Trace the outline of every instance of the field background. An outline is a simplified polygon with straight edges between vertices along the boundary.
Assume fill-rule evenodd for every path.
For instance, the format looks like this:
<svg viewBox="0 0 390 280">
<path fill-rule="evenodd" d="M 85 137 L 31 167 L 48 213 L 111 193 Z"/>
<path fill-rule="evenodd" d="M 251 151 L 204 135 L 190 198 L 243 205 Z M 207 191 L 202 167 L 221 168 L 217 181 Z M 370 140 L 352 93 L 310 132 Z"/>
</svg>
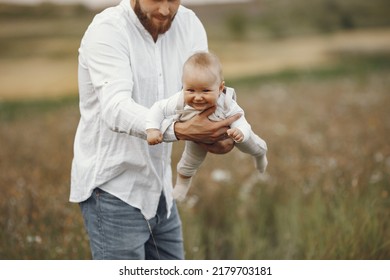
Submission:
<svg viewBox="0 0 390 280">
<path fill-rule="evenodd" d="M 267 141 L 269 148 L 269 167 L 265 175 L 256 174 L 251 157 L 235 150 L 227 155 L 209 155 L 196 176 L 188 199 L 179 206 L 183 221 L 187 259 L 390 259 L 390 57 L 390 22 L 388 1 L 347 0 L 343 1 L 323 0 L 304 1 L 260 0 L 245 4 L 199 6 L 193 7 L 208 29 L 210 48 L 221 57 L 227 84 L 236 88 L 239 102 L 245 110 L 253 129 Z M 79 5 L 62 7 L 46 4 L 30 7 L 1 4 L 0 12 L 0 183 L 2 194 L 0 201 L 0 259 L 90 259 L 89 245 L 78 206 L 68 202 L 73 139 L 79 117 L 77 89 L 77 49 L 82 35 L 95 13 Z M 183 147 L 181 142 L 174 145 L 173 164 L 177 163 Z"/>
</svg>

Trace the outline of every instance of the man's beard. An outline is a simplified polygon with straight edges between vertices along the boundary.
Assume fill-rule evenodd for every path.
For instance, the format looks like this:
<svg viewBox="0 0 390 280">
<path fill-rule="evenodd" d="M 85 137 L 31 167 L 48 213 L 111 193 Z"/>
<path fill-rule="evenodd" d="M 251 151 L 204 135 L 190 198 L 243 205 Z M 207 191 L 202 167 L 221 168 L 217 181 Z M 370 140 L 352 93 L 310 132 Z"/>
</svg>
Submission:
<svg viewBox="0 0 390 280">
<path fill-rule="evenodd" d="M 147 16 L 141 9 L 141 7 L 138 0 L 136 1 L 135 2 L 134 11 L 140 21 L 144 27 L 152 36 L 152 37 L 156 37 L 160 34 L 163 34 L 169 30 L 174 19 L 175 14 L 173 18 L 168 19 L 166 23 L 162 25 L 155 25 L 151 18 L 150 20 Z"/>
</svg>

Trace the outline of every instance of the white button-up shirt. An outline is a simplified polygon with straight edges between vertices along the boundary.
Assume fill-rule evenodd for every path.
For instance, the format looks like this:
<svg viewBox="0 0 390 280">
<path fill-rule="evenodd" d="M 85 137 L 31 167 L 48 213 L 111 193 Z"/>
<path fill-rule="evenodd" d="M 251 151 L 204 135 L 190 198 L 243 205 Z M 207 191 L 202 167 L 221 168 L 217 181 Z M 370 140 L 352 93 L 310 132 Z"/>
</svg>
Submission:
<svg viewBox="0 0 390 280">
<path fill-rule="evenodd" d="M 172 204 L 172 182 L 171 159 L 172 142 L 177 140 L 170 124 L 164 134 L 164 143 L 150 147 L 146 142 L 145 119 L 150 107 L 157 101 L 172 95 L 181 89 L 182 66 L 187 58 L 195 52 L 207 50 L 207 37 L 202 24 L 192 11 L 181 5 L 170 29 L 155 42 L 140 22 L 130 5 L 130 0 L 124 0 L 117 6 L 109 8 L 96 16 L 88 28 L 82 40 L 79 50 L 79 87 L 81 116 L 74 141 L 74 157 L 72 165 L 70 202 L 80 202 L 88 199 L 94 188 L 99 187 L 112 194 L 131 205 L 140 209 L 147 220 L 155 216 L 160 196 L 163 191 L 167 201 L 168 217 Z"/>
</svg>

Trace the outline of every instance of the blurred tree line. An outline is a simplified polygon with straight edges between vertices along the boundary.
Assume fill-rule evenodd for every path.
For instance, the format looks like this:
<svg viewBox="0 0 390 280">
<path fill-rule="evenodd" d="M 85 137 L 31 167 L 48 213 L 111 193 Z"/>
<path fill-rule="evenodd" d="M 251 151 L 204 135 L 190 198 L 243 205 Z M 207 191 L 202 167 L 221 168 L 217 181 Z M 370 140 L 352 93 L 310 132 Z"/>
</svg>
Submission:
<svg viewBox="0 0 390 280">
<path fill-rule="evenodd" d="M 37 18 L 45 18 L 47 19 L 79 17 L 85 15 L 90 15 L 95 13 L 95 11 L 91 11 L 85 6 L 81 4 L 59 5 L 52 3 L 44 2 L 36 5 L 26 5 L 16 4 L 0 3 L 0 20 L 18 19 Z"/>
<path fill-rule="evenodd" d="M 263 37 L 272 38 L 279 38 L 298 35 L 303 35 L 317 33 L 327 33 L 340 30 L 390 26 L 390 17 L 389 12 L 390 4 L 389 0 L 375 0 L 371 1 L 361 0 L 345 0 L 341 1 L 335 0 L 254 0 L 246 4 L 214 5 L 214 9 L 209 6 L 193 7 L 206 25 L 208 30 L 214 31 L 212 36 L 230 39 L 234 38 L 239 40 L 246 39 Z M 226 31 L 221 33 L 221 24 Z"/>
<path fill-rule="evenodd" d="M 390 25 L 389 4 L 389 0 L 375 0 L 371 1 L 361 0 L 345 0 L 341 1 L 335 0 L 297 0 L 293 1 L 285 0 L 258 0 L 257 3 L 263 8 L 258 18 L 254 23 L 261 27 L 268 28 L 271 35 L 278 36 L 287 36 L 296 32 L 300 33 L 315 32 L 331 32 L 344 29 L 349 29 L 373 27 L 386 26 Z"/>
<path fill-rule="evenodd" d="M 338 30 L 390 26 L 389 0 L 345 0 L 341 1 L 335 0 L 253 0 L 249 2 L 219 5 L 194 6 L 190 7 L 197 13 L 204 23 L 211 36 L 218 39 L 246 39 L 263 37 L 276 38 L 317 33 L 333 32 Z M 81 4 L 60 6 L 50 3 L 43 3 L 35 6 L 29 6 L 6 4 L 0 4 L 0 20 L 24 18 L 65 18 L 91 16 L 98 12 L 90 10 Z"/>
</svg>

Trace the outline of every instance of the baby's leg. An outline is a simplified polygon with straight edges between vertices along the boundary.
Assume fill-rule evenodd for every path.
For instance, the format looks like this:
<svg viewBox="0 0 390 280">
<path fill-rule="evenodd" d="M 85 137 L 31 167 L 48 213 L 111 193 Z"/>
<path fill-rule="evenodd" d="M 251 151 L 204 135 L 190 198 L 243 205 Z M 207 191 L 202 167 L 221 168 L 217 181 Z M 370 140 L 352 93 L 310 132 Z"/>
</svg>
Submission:
<svg viewBox="0 0 390 280">
<path fill-rule="evenodd" d="M 175 200 L 182 201 L 184 200 L 188 192 L 191 185 L 192 179 L 192 177 L 188 177 L 184 176 L 179 173 L 177 175 L 176 182 L 175 186 L 173 190 L 173 197 Z"/>
<path fill-rule="evenodd" d="M 258 169 L 260 173 L 264 173 L 268 164 L 268 161 L 266 156 L 267 148 L 266 142 L 257 135 L 255 133 L 251 132 L 250 138 L 246 141 L 242 143 L 237 143 L 236 146 L 239 150 L 245 153 L 247 153 L 253 156 L 255 160 L 255 165 L 257 169 Z"/>
<path fill-rule="evenodd" d="M 177 166 L 177 178 L 175 186 L 173 191 L 173 195 L 174 199 L 180 200 L 184 199 L 191 185 L 192 177 L 195 173 L 204 160 L 207 154 L 207 151 L 197 144 L 190 141 L 186 141 L 185 148 L 181 158 Z"/>
<path fill-rule="evenodd" d="M 268 160 L 266 156 L 266 154 L 264 154 L 264 155 L 256 157 L 254 157 L 255 161 L 255 165 L 257 170 L 259 170 L 260 173 L 264 173 L 268 164 Z"/>
</svg>

